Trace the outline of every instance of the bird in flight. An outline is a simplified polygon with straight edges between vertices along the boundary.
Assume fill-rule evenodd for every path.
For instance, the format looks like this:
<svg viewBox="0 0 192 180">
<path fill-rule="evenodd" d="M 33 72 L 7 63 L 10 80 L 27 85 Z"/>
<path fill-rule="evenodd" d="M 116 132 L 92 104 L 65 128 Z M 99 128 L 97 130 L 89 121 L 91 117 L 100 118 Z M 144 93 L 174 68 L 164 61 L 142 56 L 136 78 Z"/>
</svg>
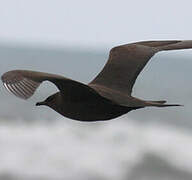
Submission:
<svg viewBox="0 0 192 180">
<path fill-rule="evenodd" d="M 133 86 L 139 74 L 150 59 L 154 54 L 161 51 L 185 49 L 192 48 L 192 40 L 185 41 L 173 40 L 171 41 L 144 41 L 118 46 L 111 49 L 108 60 L 101 72 L 96 77 L 96 78 L 86 85 L 84 84 L 59 75 L 26 70 L 14 70 L 4 73 L 1 78 L 6 89 L 15 95 L 21 98 L 26 99 L 30 98 L 38 87 L 43 81 L 49 81 L 55 84 L 59 91 L 49 97 L 44 101 L 36 103 L 37 106 L 46 105 L 62 115 L 71 119 L 82 121 L 94 121 L 109 120 L 127 113 L 132 110 L 147 107 L 156 107 L 181 106 L 178 104 L 166 104 L 166 101 L 147 101 L 131 96 Z"/>
</svg>

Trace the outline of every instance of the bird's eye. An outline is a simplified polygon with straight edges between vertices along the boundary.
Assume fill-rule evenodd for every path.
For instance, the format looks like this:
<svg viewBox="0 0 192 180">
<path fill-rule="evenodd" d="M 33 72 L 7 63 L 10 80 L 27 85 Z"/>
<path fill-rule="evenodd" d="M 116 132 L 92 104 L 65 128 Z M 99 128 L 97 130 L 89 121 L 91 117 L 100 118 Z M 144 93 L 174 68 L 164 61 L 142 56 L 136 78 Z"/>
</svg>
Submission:
<svg viewBox="0 0 192 180">
<path fill-rule="evenodd" d="M 54 98 L 55 97 L 51 96 L 47 98 L 46 101 L 47 102 L 51 102 Z"/>
</svg>

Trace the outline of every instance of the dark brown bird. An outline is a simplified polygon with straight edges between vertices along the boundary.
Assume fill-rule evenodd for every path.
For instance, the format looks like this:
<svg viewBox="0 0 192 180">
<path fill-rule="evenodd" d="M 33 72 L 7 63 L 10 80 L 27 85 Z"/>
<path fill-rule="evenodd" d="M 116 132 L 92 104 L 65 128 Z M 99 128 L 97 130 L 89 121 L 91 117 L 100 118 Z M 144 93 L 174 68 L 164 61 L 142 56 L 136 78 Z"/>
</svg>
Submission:
<svg viewBox="0 0 192 180">
<path fill-rule="evenodd" d="M 145 101 L 131 96 L 133 86 L 137 77 L 146 64 L 154 54 L 160 51 L 184 49 L 192 48 L 192 40 L 188 41 L 146 41 L 123 45 L 112 48 L 109 55 L 109 59 L 103 69 L 94 80 L 87 85 L 81 83 L 61 76 L 47 73 L 23 70 L 15 70 L 7 72 L 1 77 L 5 87 L 8 90 L 20 98 L 27 99 L 33 95 L 36 89 L 44 81 L 49 81 L 55 84 L 60 91 L 48 97 L 45 101 L 36 103 L 37 106 L 42 105 L 48 106 L 64 116 L 75 120 L 86 121 L 90 121 L 109 120 L 115 118 L 133 110 L 150 106 L 160 107 L 175 106 L 180 106 L 177 104 L 165 104 L 167 101 Z"/>
</svg>

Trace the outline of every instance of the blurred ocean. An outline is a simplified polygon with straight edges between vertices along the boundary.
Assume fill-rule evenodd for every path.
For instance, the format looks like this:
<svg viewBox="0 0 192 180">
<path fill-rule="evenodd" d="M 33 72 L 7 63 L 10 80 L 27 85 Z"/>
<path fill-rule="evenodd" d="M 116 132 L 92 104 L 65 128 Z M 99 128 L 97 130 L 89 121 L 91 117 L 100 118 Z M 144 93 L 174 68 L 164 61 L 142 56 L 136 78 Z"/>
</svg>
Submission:
<svg viewBox="0 0 192 180">
<path fill-rule="evenodd" d="M 155 55 L 145 68 L 139 77 L 134 88 L 134 95 L 138 97 L 150 100 L 168 100 L 169 103 L 179 103 L 184 105 L 184 107 L 161 108 L 148 108 L 131 112 L 119 118 L 110 121 L 93 123 L 86 123 L 70 120 L 61 116 L 47 107 L 35 107 L 35 103 L 44 99 L 57 90 L 51 83 L 43 83 L 32 98 L 26 101 L 17 98 L 7 92 L 1 83 L 0 89 L 0 157 L 0 180 L 61 180 L 65 179 L 70 180 L 118 180 L 192 180 L 192 131 L 192 114 L 191 110 L 192 104 L 192 85 L 191 81 L 192 71 L 192 52 L 189 56 L 190 51 L 175 51 L 173 52 L 166 52 Z M 108 52 L 103 52 L 91 50 L 65 49 L 56 49 L 25 47 L 18 47 L 1 45 L 0 50 L 1 74 L 9 70 L 16 69 L 26 69 L 60 74 L 82 82 L 87 83 L 93 79 L 102 68 L 107 60 Z"/>
</svg>

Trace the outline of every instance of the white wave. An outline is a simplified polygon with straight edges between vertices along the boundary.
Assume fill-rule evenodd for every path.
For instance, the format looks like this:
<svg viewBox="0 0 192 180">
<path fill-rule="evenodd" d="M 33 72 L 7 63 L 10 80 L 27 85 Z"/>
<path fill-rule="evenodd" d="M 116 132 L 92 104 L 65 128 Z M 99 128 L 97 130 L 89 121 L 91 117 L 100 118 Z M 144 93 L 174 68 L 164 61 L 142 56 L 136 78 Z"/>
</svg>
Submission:
<svg viewBox="0 0 192 180">
<path fill-rule="evenodd" d="M 62 119 L 53 124 L 47 125 L 18 126 L 14 125 L 0 125 L 0 174 L 7 173 L 24 176 L 45 177 L 52 179 L 60 178 L 63 179 L 90 179 L 87 177 L 102 177 L 116 180 L 128 173 L 131 173 L 131 169 L 141 161 L 146 153 L 152 153 L 157 155 L 164 159 L 177 168 L 191 171 L 192 167 L 191 163 L 192 159 L 191 148 L 192 150 L 191 133 L 183 132 L 173 128 L 157 124 L 150 124 L 142 125 L 124 117 L 113 121 L 94 123 L 84 123 Z"/>
</svg>

